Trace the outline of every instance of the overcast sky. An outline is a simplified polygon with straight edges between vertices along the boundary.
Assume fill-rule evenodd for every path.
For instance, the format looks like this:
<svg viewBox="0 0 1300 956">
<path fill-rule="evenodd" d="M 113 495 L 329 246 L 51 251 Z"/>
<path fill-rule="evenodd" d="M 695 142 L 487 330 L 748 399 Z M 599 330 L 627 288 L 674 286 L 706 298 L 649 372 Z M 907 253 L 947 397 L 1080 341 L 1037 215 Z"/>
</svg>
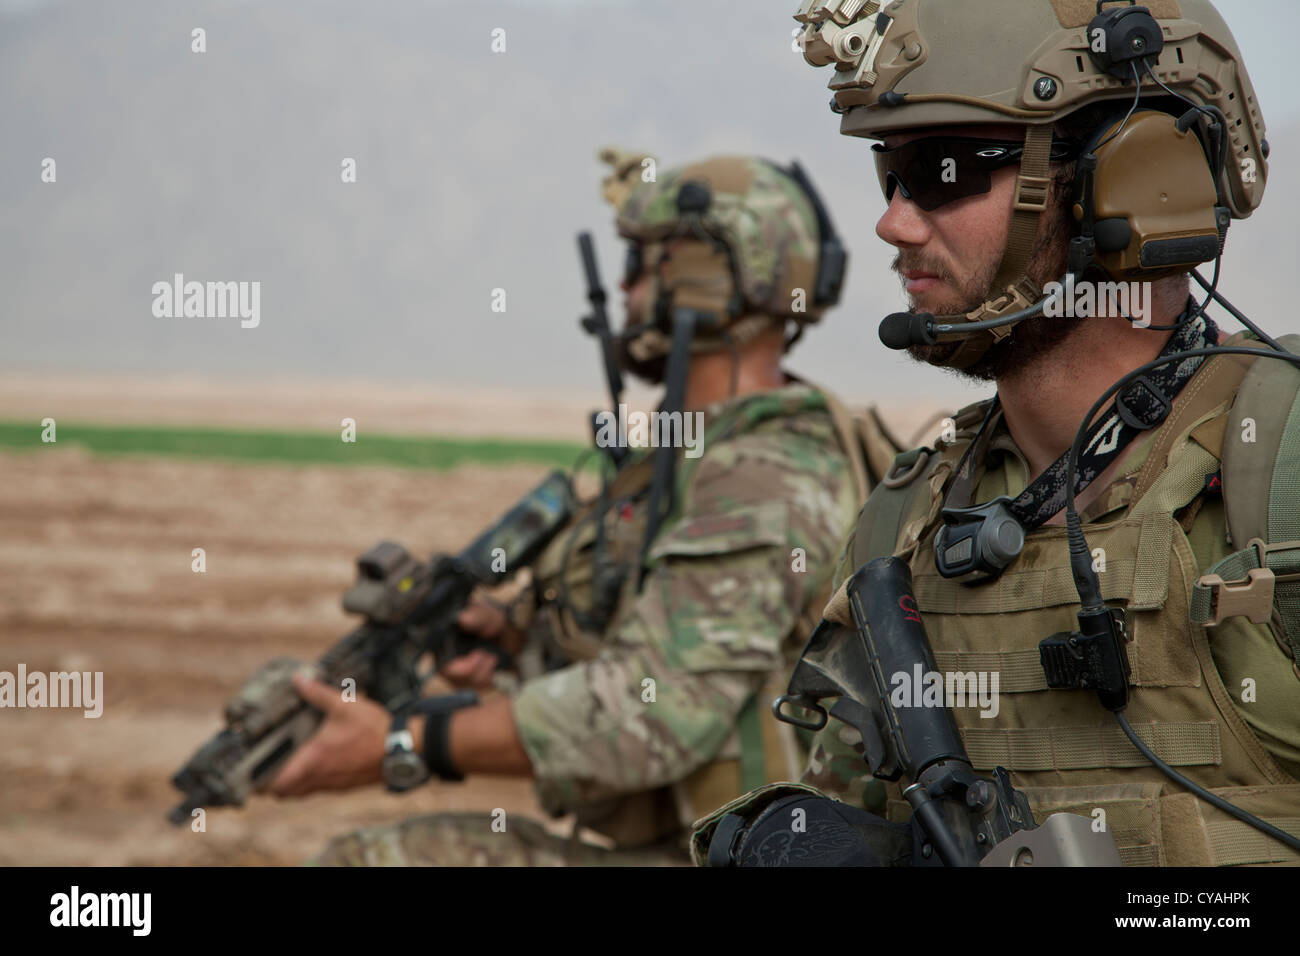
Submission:
<svg viewBox="0 0 1300 956">
<path fill-rule="evenodd" d="M 875 336 L 879 318 L 904 304 L 897 282 L 886 270 L 893 251 L 873 235 L 883 205 L 864 141 L 842 137 L 827 105 L 829 70 L 813 70 L 790 48 L 795 0 L 520 0 L 516 2 L 219 2 L 0 0 L 0 369 L 188 374 L 243 379 L 336 377 L 500 386 L 602 387 L 594 344 L 576 330 L 583 302 L 573 235 L 582 228 L 595 230 L 607 284 L 613 286 L 623 253 L 599 193 L 598 146 L 609 144 L 653 150 L 664 168 L 715 153 L 758 153 L 780 162 L 799 158 L 829 202 L 852 256 L 845 302 L 795 351 L 792 368 L 855 399 L 886 398 L 885 391 L 924 387 L 936 397 L 962 396 L 951 378 L 883 350 Z M 1246 56 L 1274 149 L 1264 207 L 1232 230 L 1221 288 L 1275 333 L 1300 329 L 1292 309 L 1299 185 L 1300 105 L 1293 78 L 1300 11 L 1293 0 L 1219 0 Z M 157 318 L 150 287 L 180 272 L 193 281 L 260 281 L 261 325 L 244 329 L 237 319 Z M 207 53 L 190 53 L 190 31 L 206 29 Z M 357 160 L 357 183 L 339 182 L 344 157 Z M 45 157 L 57 162 L 57 183 L 39 180 Z M 506 289 L 506 312 L 491 311 L 495 288 Z M 506 52 L 490 49 L 495 28 L 505 29 Z"/>
</svg>

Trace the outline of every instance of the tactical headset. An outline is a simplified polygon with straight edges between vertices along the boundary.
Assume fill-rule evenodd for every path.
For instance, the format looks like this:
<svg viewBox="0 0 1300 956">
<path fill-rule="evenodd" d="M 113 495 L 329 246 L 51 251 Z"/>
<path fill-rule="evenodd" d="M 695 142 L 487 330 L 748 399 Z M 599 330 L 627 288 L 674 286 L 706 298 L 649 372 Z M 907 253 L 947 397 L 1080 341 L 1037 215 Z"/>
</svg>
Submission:
<svg viewBox="0 0 1300 956">
<path fill-rule="evenodd" d="M 830 307 L 838 303 L 847 268 L 847 251 L 835 230 L 832 220 L 816 189 L 797 161 L 792 161 L 788 169 L 781 170 L 790 176 L 799 186 L 812 206 L 818 224 L 819 248 L 817 275 L 814 282 L 813 305 Z"/>
<path fill-rule="evenodd" d="M 1113 116 L 1091 134 L 1075 167 L 1073 213 L 1081 232 L 1071 243 L 1070 271 L 1079 274 L 1092 264 L 1114 279 L 1154 279 L 1184 271 L 1220 256 L 1232 216 L 1220 192 L 1227 158 L 1226 119 L 1216 108 L 1196 106 L 1178 118 L 1161 111 L 1137 109 L 1141 93 L 1139 60 L 1150 70 L 1148 58 L 1159 56 L 1165 43 L 1158 23 L 1145 7 L 1132 6 L 1099 13 L 1089 25 L 1088 36 L 1102 40 L 1093 44 L 1090 54 L 1100 70 L 1122 79 L 1134 78 L 1139 87 L 1132 106 L 1126 114 Z M 1210 118 L 1202 141 L 1189 134 L 1201 115 Z"/>
</svg>

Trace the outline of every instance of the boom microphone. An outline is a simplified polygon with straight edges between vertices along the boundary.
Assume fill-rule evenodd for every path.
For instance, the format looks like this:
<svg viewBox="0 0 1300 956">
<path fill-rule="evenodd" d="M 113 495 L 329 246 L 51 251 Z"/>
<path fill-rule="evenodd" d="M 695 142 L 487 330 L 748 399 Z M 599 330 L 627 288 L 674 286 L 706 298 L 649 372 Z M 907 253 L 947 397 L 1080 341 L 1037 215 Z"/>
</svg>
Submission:
<svg viewBox="0 0 1300 956">
<path fill-rule="evenodd" d="M 964 336 L 987 330 L 1017 323 L 1042 314 L 1052 296 L 1047 295 L 1031 306 L 1008 315 L 976 322 L 963 321 L 936 323 L 936 317 L 929 313 L 893 313 L 881 321 L 879 328 L 879 340 L 889 349 L 902 350 L 914 345 L 937 345 L 939 335 L 955 335 Z M 965 316 L 941 316 L 940 318 L 962 320 Z"/>
<path fill-rule="evenodd" d="M 928 313 L 915 313 L 902 312 L 891 314 L 883 319 L 879 326 L 879 339 L 890 350 L 903 350 L 914 345 L 935 345 L 936 341 L 933 331 L 934 316 Z"/>
</svg>

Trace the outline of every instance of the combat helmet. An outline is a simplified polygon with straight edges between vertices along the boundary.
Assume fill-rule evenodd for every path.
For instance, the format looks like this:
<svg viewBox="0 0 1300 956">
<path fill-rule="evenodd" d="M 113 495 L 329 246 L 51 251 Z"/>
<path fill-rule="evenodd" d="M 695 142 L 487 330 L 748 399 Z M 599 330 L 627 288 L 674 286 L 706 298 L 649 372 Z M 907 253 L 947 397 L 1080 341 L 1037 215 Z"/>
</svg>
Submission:
<svg viewBox="0 0 1300 956">
<path fill-rule="evenodd" d="M 623 346 L 632 359 L 645 364 L 666 358 L 672 349 L 673 324 L 683 309 L 695 316 L 689 348 L 693 354 L 742 345 L 774 323 L 793 322 L 793 332 L 787 336 L 787 348 L 840 299 L 847 257 L 826 210 L 808 178 L 796 162 L 786 169 L 760 158 L 720 156 L 654 174 L 654 159 L 646 154 L 605 149 L 600 157 L 614 168 L 605 182 L 604 196 L 616 207 L 618 233 L 629 241 L 630 273 L 649 272 L 651 311 L 640 325 L 624 330 Z M 665 246 L 672 239 L 699 239 L 679 246 L 666 257 Z"/>
<path fill-rule="evenodd" d="M 1099 103 L 1115 107 L 1083 142 L 1076 167 L 1073 214 L 1079 226 L 1070 251 L 1070 271 L 1094 268 L 1113 278 L 1152 278 L 1184 271 L 1221 254 L 1230 220 L 1247 218 L 1262 200 L 1268 169 L 1264 121 L 1236 41 L 1210 0 L 1149 0 L 1146 6 L 1090 0 L 803 0 L 794 18 L 804 24 L 799 40 L 808 63 L 833 66 L 831 109 L 840 115 L 842 134 L 877 139 L 896 131 L 963 124 L 1016 124 L 1026 129 L 1007 246 L 988 303 L 955 323 L 1005 320 L 1030 310 L 1042 292 L 1025 274 L 1038 222 L 1050 202 L 1052 126 Z M 938 340 L 962 343 L 942 364 L 968 367 L 1009 332 L 1009 325 L 942 336 Z"/>
</svg>

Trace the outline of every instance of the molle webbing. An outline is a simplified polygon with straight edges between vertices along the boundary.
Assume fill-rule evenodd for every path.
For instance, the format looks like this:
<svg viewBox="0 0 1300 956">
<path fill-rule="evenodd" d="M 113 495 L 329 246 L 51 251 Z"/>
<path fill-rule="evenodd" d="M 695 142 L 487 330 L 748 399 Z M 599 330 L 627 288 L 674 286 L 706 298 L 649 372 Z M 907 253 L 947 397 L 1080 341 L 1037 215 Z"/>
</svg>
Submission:
<svg viewBox="0 0 1300 956">
<path fill-rule="evenodd" d="M 1069 812 L 1102 821 L 1114 837 L 1124 866 L 1225 866 L 1300 862 L 1300 854 L 1186 792 L 1168 792 L 1168 786 L 1160 781 L 1073 787 L 1024 787 L 1038 822 L 1056 812 Z M 1295 813 L 1300 804 L 1300 785 L 1212 788 L 1211 792 L 1269 820 L 1284 830 L 1300 836 L 1300 819 Z"/>
<path fill-rule="evenodd" d="M 1024 693 L 1048 690 L 1038 648 L 975 650 L 938 650 L 934 652 L 938 670 L 942 673 L 998 673 L 1000 693 Z M 1200 682 L 1200 672 L 1195 662 L 1175 653 L 1161 641 L 1137 640 L 1128 644 L 1127 651 L 1132 672 L 1130 682 L 1137 687 L 1197 686 Z"/>
<path fill-rule="evenodd" d="M 999 765 L 1019 771 L 1074 770 L 1149 766 L 1148 761 L 1131 743 L 1116 723 L 1091 726 L 1012 728 L 962 728 L 961 733 L 973 767 L 990 771 Z M 1219 763 L 1222 753 L 1218 725 L 1213 720 L 1132 724 L 1136 733 L 1159 757 L 1172 766 L 1207 766 Z"/>
</svg>

